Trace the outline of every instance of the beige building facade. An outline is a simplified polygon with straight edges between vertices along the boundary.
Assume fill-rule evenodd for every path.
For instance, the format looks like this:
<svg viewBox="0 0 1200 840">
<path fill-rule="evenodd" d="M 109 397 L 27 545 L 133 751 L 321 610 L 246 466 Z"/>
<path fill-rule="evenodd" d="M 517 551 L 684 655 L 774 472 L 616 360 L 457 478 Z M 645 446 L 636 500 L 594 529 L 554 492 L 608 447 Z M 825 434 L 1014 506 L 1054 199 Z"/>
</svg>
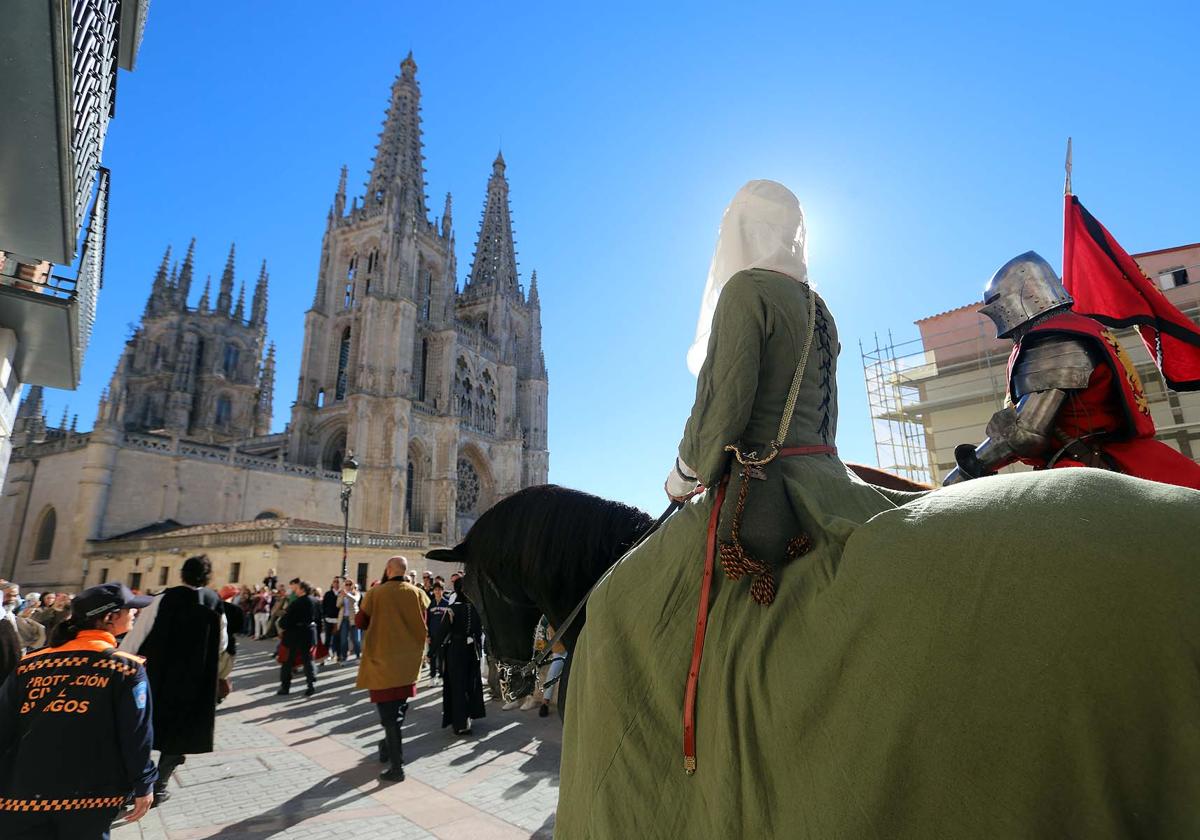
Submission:
<svg viewBox="0 0 1200 840">
<path fill-rule="evenodd" d="M 879 465 L 919 480 L 939 482 L 955 467 L 954 448 L 961 443 L 980 443 L 991 415 L 1005 404 L 1007 362 L 1012 348 L 1012 341 L 996 339 L 994 323 L 977 311 L 981 303 L 974 303 L 916 321 L 921 338 L 915 341 L 885 344 L 863 354 Z M 1133 330 L 1118 331 L 1119 340 L 1130 355 L 1145 387 L 1158 438 L 1194 460 L 1200 460 L 1200 392 L 1178 393 L 1168 390 L 1137 332 Z M 1187 316 L 1200 325 L 1200 243 L 1132 255 L 1143 270 Z M 1006 471 L 1027 469 L 1017 464 Z"/>
<path fill-rule="evenodd" d="M 342 563 L 341 467 L 350 453 L 360 465 L 350 507 L 350 574 L 367 582 L 378 577 L 388 556 L 399 551 L 411 555 L 456 542 L 484 510 L 516 489 L 547 482 L 547 375 L 541 343 L 540 301 L 535 271 L 527 294 L 517 272 L 505 161 L 498 155 L 492 166 L 473 263 L 460 290 L 457 279 L 450 195 L 439 218 L 428 217 L 415 63 L 410 54 L 392 86 L 387 115 L 364 195 L 347 202 L 345 167 L 328 216 L 311 307 L 306 314 L 298 389 L 285 432 L 270 434 L 276 348 L 267 339 L 268 272 L 264 261 L 247 306 L 245 285 L 236 283 L 236 252 L 231 247 L 215 293 L 207 282 L 194 305 L 190 300 L 196 260 L 194 240 L 181 266 L 165 256 L 155 273 L 143 318 L 128 342 L 100 404 L 94 429 L 81 433 L 73 420 L 52 428 L 44 417 L 40 387 L 27 393 L 13 425 L 13 460 L 0 497 L 0 575 L 32 586 L 73 588 L 115 578 L 148 590 L 175 583 L 182 558 L 203 551 L 215 560 L 217 581 L 257 582 L 273 567 L 284 577 L 305 576 L 324 586 Z"/>
</svg>

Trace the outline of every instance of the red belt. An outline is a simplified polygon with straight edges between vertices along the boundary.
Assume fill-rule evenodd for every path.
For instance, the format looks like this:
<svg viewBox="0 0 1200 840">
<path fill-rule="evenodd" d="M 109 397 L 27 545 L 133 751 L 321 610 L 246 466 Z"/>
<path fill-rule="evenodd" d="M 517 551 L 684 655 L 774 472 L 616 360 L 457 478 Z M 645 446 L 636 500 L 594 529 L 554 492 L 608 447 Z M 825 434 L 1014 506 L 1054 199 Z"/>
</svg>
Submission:
<svg viewBox="0 0 1200 840">
<path fill-rule="evenodd" d="M 707 530 L 706 555 L 697 613 L 692 655 L 685 692 L 683 721 L 684 731 L 684 769 L 690 775 L 696 771 L 695 729 L 695 708 L 698 680 L 706 632 L 716 551 L 718 521 L 727 490 L 729 476 L 727 472 L 718 486 Z M 836 455 L 836 447 L 824 445 L 783 448 L 779 451 L 777 457 L 829 454 Z"/>
</svg>

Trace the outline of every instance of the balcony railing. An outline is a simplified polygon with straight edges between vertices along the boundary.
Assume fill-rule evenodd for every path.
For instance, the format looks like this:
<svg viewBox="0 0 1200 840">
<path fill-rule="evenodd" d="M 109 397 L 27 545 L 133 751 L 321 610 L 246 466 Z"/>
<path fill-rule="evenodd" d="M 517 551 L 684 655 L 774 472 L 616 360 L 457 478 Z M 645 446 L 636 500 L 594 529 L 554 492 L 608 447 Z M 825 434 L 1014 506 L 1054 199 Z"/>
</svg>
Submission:
<svg viewBox="0 0 1200 840">
<path fill-rule="evenodd" d="M 101 168 L 89 214 L 88 225 L 75 278 L 49 274 L 49 266 L 44 263 L 32 270 L 27 265 L 16 277 L 0 273 L 0 325 L 15 330 L 21 338 L 14 363 L 19 381 L 73 390 L 78 384 L 83 359 L 94 325 L 98 294 L 103 281 L 110 175 L 107 169 Z"/>
</svg>

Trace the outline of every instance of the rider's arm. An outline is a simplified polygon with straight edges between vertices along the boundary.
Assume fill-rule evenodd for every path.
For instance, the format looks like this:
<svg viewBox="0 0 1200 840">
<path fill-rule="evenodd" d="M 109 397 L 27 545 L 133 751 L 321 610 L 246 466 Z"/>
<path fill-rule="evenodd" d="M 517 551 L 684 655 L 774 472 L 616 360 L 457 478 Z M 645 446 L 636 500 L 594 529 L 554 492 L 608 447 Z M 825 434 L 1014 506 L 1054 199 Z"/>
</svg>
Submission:
<svg viewBox="0 0 1200 840">
<path fill-rule="evenodd" d="M 1051 455 L 1057 446 L 1054 432 L 1057 416 L 1070 393 L 1087 387 L 1096 363 L 1088 343 L 1072 334 L 1051 333 L 1044 336 L 1028 338 L 1014 366 L 1012 380 L 1013 393 L 1021 395 L 1016 405 L 1007 407 L 995 413 L 987 426 L 987 438 L 973 450 L 968 444 L 958 447 L 955 452 L 959 466 L 946 477 L 942 485 L 948 485 L 989 474 L 1021 458 L 1038 458 Z"/>
</svg>

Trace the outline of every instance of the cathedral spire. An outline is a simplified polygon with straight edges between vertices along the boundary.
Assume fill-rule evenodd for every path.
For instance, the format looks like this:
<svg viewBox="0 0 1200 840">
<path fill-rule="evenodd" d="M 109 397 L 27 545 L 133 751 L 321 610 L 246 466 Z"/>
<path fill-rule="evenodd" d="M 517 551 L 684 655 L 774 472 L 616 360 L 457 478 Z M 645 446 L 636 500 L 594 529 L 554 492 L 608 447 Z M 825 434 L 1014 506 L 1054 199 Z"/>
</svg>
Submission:
<svg viewBox="0 0 1200 840">
<path fill-rule="evenodd" d="M 233 313 L 233 319 L 239 323 L 244 322 L 245 310 L 245 284 L 244 281 L 240 284 L 236 306 Z"/>
<path fill-rule="evenodd" d="M 265 258 L 262 263 L 255 289 L 251 309 L 250 325 L 261 327 L 265 331 L 267 311 L 268 289 L 269 278 Z"/>
<path fill-rule="evenodd" d="M 44 412 L 44 395 L 43 386 L 39 385 L 32 385 L 25 397 L 21 402 L 17 414 L 17 419 L 29 419 L 41 417 Z"/>
<path fill-rule="evenodd" d="M 204 313 L 209 312 L 210 302 L 210 298 L 211 276 L 207 276 L 204 285 L 202 294 L 198 304 L 198 311 Z"/>
<path fill-rule="evenodd" d="M 171 252 L 171 246 L 168 245 L 156 273 L 152 286 L 151 292 L 147 301 L 145 312 L 146 317 L 156 314 L 169 292 L 170 277 L 169 272 Z"/>
<path fill-rule="evenodd" d="M 231 306 L 234 281 L 235 251 L 236 245 L 231 245 L 226 264 L 220 282 L 216 308 L 217 314 L 229 315 Z"/>
<path fill-rule="evenodd" d="M 487 186 L 486 202 L 466 291 L 475 293 L 496 292 L 502 293 L 517 290 L 517 270 L 508 196 L 508 184 L 505 174 L 506 166 L 502 154 L 498 154 L 493 164 L 493 170 Z"/>
<path fill-rule="evenodd" d="M 450 238 L 452 231 L 452 197 L 450 192 L 446 193 L 443 213 L 441 223 L 442 238 Z"/>
<path fill-rule="evenodd" d="M 365 206 L 369 213 L 384 206 L 386 196 L 391 195 L 402 211 L 409 211 L 422 220 L 427 218 L 420 115 L 420 91 L 416 79 L 417 66 L 410 52 L 401 65 L 401 73 L 396 77 L 392 87 L 390 100 L 369 178 Z"/>
<path fill-rule="evenodd" d="M 179 308 L 186 310 L 193 278 L 195 245 L 196 241 L 194 236 L 190 242 L 178 279 L 177 297 Z"/>
<path fill-rule="evenodd" d="M 528 298 L 528 302 L 531 307 L 540 308 L 540 301 L 537 280 L 537 273 L 535 269 L 531 274 L 530 288 Z"/>
<path fill-rule="evenodd" d="M 340 218 L 344 215 L 346 202 L 346 191 L 348 172 L 348 167 L 344 164 L 341 168 L 339 182 L 336 194 L 334 199 L 333 212 L 335 218 Z"/>
<path fill-rule="evenodd" d="M 269 433 L 273 409 L 273 397 L 276 357 L 276 348 L 273 341 L 269 346 L 260 370 L 258 399 L 255 408 L 255 435 L 265 435 Z"/>
</svg>

